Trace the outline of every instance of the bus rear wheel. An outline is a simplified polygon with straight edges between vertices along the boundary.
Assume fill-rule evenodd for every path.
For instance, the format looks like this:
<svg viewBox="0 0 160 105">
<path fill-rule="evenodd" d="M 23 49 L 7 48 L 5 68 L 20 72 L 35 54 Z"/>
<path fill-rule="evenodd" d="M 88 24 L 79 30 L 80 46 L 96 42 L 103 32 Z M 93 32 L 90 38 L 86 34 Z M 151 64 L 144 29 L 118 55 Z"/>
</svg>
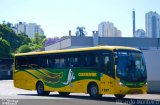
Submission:
<svg viewBox="0 0 160 105">
<path fill-rule="evenodd" d="M 121 94 L 117 94 L 113 95 L 118 99 L 121 99 L 125 97 L 125 95 Z"/>
<path fill-rule="evenodd" d="M 102 96 L 102 94 L 99 94 L 99 90 L 97 85 L 95 84 L 91 84 L 89 87 L 89 91 L 88 89 L 90 97 L 93 98 L 101 98 Z"/>
<path fill-rule="evenodd" d="M 50 92 L 48 91 L 44 91 L 44 86 L 42 82 L 38 82 L 36 86 L 37 94 L 41 96 L 45 96 L 49 95 Z"/>
<path fill-rule="evenodd" d="M 62 96 L 69 96 L 70 93 L 68 92 L 59 92 L 59 95 Z"/>
</svg>

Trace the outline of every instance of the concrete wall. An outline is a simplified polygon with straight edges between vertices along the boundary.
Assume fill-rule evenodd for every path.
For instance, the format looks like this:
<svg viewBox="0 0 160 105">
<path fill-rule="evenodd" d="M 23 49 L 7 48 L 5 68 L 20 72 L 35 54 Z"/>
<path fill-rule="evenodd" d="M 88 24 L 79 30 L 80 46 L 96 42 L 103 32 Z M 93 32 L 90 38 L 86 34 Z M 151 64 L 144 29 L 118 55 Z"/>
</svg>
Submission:
<svg viewBox="0 0 160 105">
<path fill-rule="evenodd" d="M 126 46 L 138 48 L 143 49 L 160 49 L 160 39 L 156 38 L 139 38 L 123 37 L 97 37 L 99 38 L 91 37 L 82 37 L 72 36 L 72 37 L 65 40 L 61 41 L 49 46 L 45 47 L 45 50 L 49 50 L 64 49 L 69 48 L 73 46 L 75 46 L 90 47 L 98 45 L 103 45 L 120 46 Z"/>
<path fill-rule="evenodd" d="M 156 92 L 160 93 L 160 50 L 145 50 L 143 51 L 146 63 L 147 69 L 148 87 L 148 92 Z"/>
<path fill-rule="evenodd" d="M 70 38 L 63 40 L 49 46 L 47 46 L 45 47 L 45 51 L 54 50 L 65 49 L 71 46 L 71 38 Z"/>
<path fill-rule="evenodd" d="M 69 39 L 66 39 L 62 41 L 61 42 L 61 47 L 60 45 L 61 49 L 64 49 L 71 46 L 71 38 L 67 38 Z"/>
<path fill-rule="evenodd" d="M 157 49 L 157 45 L 160 49 L 160 45 L 158 41 L 160 39 L 154 38 L 133 38 L 129 37 L 131 38 L 127 37 L 99 37 L 99 44 L 102 45 L 107 45 L 118 46 L 116 45 L 121 46 L 126 46 L 139 48 L 144 49 Z"/>
<path fill-rule="evenodd" d="M 87 47 L 85 46 L 89 47 L 93 46 L 93 38 L 91 37 L 73 37 L 72 35 L 71 40 L 71 46 L 80 46 Z"/>
</svg>

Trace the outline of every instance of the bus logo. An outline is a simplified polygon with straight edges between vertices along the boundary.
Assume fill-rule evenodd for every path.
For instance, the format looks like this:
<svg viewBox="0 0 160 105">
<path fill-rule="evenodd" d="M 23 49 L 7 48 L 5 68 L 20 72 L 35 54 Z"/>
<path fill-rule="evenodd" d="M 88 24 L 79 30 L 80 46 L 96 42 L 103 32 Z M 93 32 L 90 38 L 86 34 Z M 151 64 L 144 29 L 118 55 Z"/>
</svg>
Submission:
<svg viewBox="0 0 160 105">
<path fill-rule="evenodd" d="M 72 70 L 73 69 L 69 69 L 67 80 L 67 81 L 62 83 L 65 85 L 71 84 L 69 85 L 71 85 L 72 80 L 76 79 L 75 78 L 74 74 Z"/>
</svg>

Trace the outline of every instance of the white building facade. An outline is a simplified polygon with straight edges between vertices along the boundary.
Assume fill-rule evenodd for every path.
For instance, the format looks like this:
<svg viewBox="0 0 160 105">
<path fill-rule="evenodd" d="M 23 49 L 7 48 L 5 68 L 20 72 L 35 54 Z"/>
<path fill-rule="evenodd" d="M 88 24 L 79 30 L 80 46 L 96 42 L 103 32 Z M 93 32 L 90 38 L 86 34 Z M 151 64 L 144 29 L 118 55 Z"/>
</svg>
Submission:
<svg viewBox="0 0 160 105">
<path fill-rule="evenodd" d="M 18 33 L 22 33 L 21 32 L 26 34 L 31 38 L 33 38 L 35 34 L 36 33 L 44 35 L 44 31 L 43 30 L 40 26 L 40 25 L 35 24 L 37 23 L 28 23 L 28 24 L 24 22 L 19 22 L 19 23 L 15 25 L 16 31 L 14 32 Z"/>
<path fill-rule="evenodd" d="M 160 36 L 160 15 L 158 13 L 150 11 L 151 12 L 146 13 L 145 16 L 145 21 L 146 33 L 146 37 L 153 38 L 159 38 Z"/>
<path fill-rule="evenodd" d="M 38 25 L 35 23 L 28 23 L 30 24 L 26 24 L 26 34 L 30 36 L 28 37 L 32 37 L 30 38 L 34 37 L 35 33 L 38 33 L 44 35 L 44 33 L 42 29 L 41 30 L 40 25 Z"/>
<path fill-rule="evenodd" d="M 100 37 L 121 37 L 121 31 L 116 28 L 112 22 L 101 22 L 98 26 L 98 33 Z"/>
<path fill-rule="evenodd" d="M 15 25 L 16 31 L 16 33 L 22 33 L 20 32 L 25 33 L 26 23 L 24 22 L 19 22 L 19 23 Z"/>
<path fill-rule="evenodd" d="M 137 29 L 134 34 L 135 34 L 135 37 L 143 38 L 147 37 L 145 35 L 145 31 L 142 29 Z"/>
</svg>

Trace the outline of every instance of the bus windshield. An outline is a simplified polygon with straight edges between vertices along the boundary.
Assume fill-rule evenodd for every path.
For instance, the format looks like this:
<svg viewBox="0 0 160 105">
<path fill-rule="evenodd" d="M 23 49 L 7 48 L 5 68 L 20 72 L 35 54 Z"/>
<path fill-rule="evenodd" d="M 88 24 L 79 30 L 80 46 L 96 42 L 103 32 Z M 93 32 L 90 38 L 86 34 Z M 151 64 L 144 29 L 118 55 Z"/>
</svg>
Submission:
<svg viewBox="0 0 160 105">
<path fill-rule="evenodd" d="M 121 51 L 117 50 L 119 51 L 115 51 L 115 57 L 117 69 L 117 75 L 120 79 L 130 82 L 144 82 L 147 78 L 146 68 L 145 63 L 143 58 L 143 54 L 141 52 L 135 51 L 127 51 L 123 50 Z"/>
</svg>

